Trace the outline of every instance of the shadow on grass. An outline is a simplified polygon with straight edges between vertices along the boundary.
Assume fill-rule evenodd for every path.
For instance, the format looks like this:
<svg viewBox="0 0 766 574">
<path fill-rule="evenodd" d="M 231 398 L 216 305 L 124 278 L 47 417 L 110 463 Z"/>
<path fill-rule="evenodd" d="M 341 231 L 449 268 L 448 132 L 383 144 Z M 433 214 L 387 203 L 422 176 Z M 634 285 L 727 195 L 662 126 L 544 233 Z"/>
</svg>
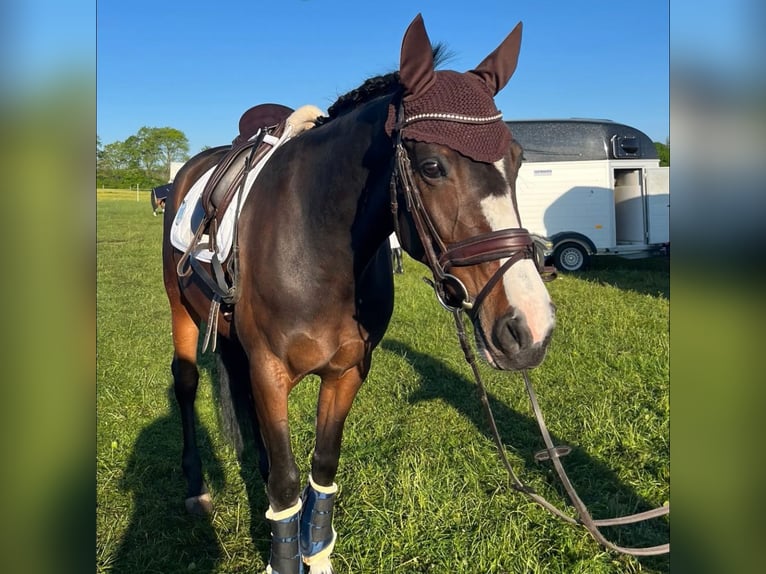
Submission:
<svg viewBox="0 0 766 574">
<path fill-rule="evenodd" d="M 667 254 L 649 258 L 632 260 L 616 256 L 599 256 L 593 258 L 589 269 L 572 275 L 583 280 L 612 286 L 622 290 L 630 290 L 643 294 L 661 297 L 670 300 L 670 258 Z"/>
<path fill-rule="evenodd" d="M 211 523 L 211 517 L 191 516 L 186 513 L 184 503 L 186 485 L 180 467 L 182 445 L 180 416 L 171 385 L 168 391 L 169 412 L 144 428 L 137 438 L 120 482 L 120 488 L 133 496 L 133 514 L 123 537 L 111 569 L 114 574 L 145 572 L 172 572 L 190 570 L 203 573 L 214 571 L 222 552 Z M 213 453 L 209 437 L 204 426 L 197 424 L 199 449 L 208 481 L 216 491 L 222 488 L 224 477 L 220 461 Z"/>
<path fill-rule="evenodd" d="M 189 515 L 185 509 L 186 483 L 181 470 L 182 435 L 180 415 L 171 383 L 167 391 L 169 406 L 168 414 L 157 419 L 143 429 L 135 443 L 120 482 L 121 490 L 132 493 L 134 510 L 109 571 L 116 574 L 187 572 L 206 573 L 218 571 L 224 552 L 212 523 L 213 516 Z M 255 549 L 268 561 L 268 529 L 263 518 L 266 506 L 263 483 L 255 470 L 253 447 L 248 443 L 242 456 L 242 477 L 246 487 L 252 516 L 250 533 L 254 540 L 265 540 L 265 547 Z M 205 427 L 197 422 L 197 439 L 206 481 L 214 495 L 223 492 L 226 487 L 225 473 Z M 210 379 L 217 381 L 213 370 Z M 208 368 L 202 363 L 199 368 Z"/>
<path fill-rule="evenodd" d="M 409 399 L 410 403 L 439 399 L 449 403 L 492 441 L 490 428 L 480 402 L 475 383 L 449 368 L 437 359 L 416 350 L 401 341 L 387 339 L 380 345 L 383 349 L 400 355 L 421 374 L 422 385 Z M 652 509 L 654 505 L 643 499 L 631 488 L 621 482 L 614 472 L 579 448 L 573 445 L 572 452 L 563 459 L 564 466 L 580 496 L 594 518 L 609 518 Z M 514 411 L 489 394 L 489 399 L 501 437 L 509 453 L 513 451 L 523 457 L 523 466 L 514 469 L 523 482 L 533 476 L 543 476 L 546 483 L 556 490 L 563 500 L 569 500 L 551 464 L 547 463 L 539 464 L 534 459 L 533 454 L 544 447 L 535 418 Z M 602 530 L 607 539 L 621 546 L 642 547 L 658 545 L 669 541 L 669 522 L 663 518 L 636 525 Z M 669 555 L 638 558 L 644 566 L 663 572 L 669 571 Z M 570 445 L 566 438 L 551 435 L 555 445 Z M 564 510 L 574 512 L 568 505 Z M 583 536 L 589 536 L 583 528 Z M 562 522 L 564 527 L 573 528 Z"/>
</svg>

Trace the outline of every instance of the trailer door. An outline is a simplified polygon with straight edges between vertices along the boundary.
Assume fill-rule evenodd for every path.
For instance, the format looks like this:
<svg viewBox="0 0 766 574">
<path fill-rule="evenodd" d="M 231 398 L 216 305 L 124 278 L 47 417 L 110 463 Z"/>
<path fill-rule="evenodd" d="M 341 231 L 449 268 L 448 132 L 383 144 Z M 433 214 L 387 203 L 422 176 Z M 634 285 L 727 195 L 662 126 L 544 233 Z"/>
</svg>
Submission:
<svg viewBox="0 0 766 574">
<path fill-rule="evenodd" d="M 646 243 L 647 237 L 642 168 L 622 168 L 614 170 L 615 222 L 617 245 L 642 245 Z"/>
<path fill-rule="evenodd" d="M 669 168 L 665 167 L 646 168 L 646 188 L 648 240 L 649 244 L 669 243 L 670 210 L 669 189 Z"/>
</svg>

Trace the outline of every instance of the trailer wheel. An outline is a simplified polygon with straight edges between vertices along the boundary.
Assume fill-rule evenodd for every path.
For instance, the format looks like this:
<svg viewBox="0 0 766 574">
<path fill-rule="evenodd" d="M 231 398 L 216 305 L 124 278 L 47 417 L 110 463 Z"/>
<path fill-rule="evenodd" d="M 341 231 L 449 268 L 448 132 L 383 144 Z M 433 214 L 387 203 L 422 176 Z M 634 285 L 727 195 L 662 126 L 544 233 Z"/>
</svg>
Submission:
<svg viewBox="0 0 766 574">
<path fill-rule="evenodd" d="M 572 242 L 564 242 L 557 246 L 553 253 L 553 264 L 559 270 L 565 272 L 574 272 L 584 270 L 588 265 L 590 261 L 590 257 L 586 249 L 578 243 Z"/>
</svg>

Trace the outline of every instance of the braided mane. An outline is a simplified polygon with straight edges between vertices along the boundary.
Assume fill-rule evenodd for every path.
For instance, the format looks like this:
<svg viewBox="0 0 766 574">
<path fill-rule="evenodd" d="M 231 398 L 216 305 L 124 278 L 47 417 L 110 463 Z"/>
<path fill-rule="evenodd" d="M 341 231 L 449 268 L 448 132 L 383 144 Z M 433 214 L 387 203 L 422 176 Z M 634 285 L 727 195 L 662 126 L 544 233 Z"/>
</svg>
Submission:
<svg viewBox="0 0 766 574">
<path fill-rule="evenodd" d="M 378 97 L 385 95 L 392 95 L 400 91 L 402 87 L 399 81 L 399 71 L 369 78 L 359 87 L 339 97 L 328 109 L 328 116 L 316 119 L 318 125 L 325 123 Z M 443 43 L 437 43 L 432 48 L 435 67 L 445 63 L 452 55 Z"/>
<path fill-rule="evenodd" d="M 322 124 L 356 108 L 361 105 L 374 99 L 380 96 L 393 94 L 402 88 L 399 82 L 399 71 L 387 74 L 368 78 L 361 86 L 339 97 L 328 109 L 328 116 L 324 117 L 318 118 L 317 123 Z"/>
</svg>

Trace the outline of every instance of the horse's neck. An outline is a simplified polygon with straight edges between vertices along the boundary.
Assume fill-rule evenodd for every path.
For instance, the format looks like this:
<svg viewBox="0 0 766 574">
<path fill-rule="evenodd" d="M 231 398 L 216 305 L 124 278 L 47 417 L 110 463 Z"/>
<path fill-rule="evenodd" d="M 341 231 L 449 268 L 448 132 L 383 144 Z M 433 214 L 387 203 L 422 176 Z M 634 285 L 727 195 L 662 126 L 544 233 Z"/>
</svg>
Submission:
<svg viewBox="0 0 766 574">
<path fill-rule="evenodd" d="M 385 121 L 390 98 L 380 98 L 348 113 L 346 117 L 338 118 L 340 130 L 350 135 L 343 140 L 349 144 L 348 157 L 354 158 L 353 169 L 358 170 L 353 179 L 361 184 L 355 192 L 357 196 L 356 210 L 352 227 L 352 246 L 356 260 L 355 265 L 363 264 L 375 255 L 378 248 L 393 230 L 393 215 L 390 208 L 390 184 L 392 167 L 393 145 L 384 130 Z"/>
<path fill-rule="evenodd" d="M 384 128 L 389 98 L 378 98 L 308 131 L 295 139 L 292 145 L 285 146 L 279 160 L 291 170 L 275 170 L 271 172 L 285 191 L 287 203 L 291 205 L 291 215 L 287 216 L 294 224 L 290 229 L 283 229 L 282 234 L 301 235 L 300 242 L 317 250 L 319 246 L 336 245 L 337 249 L 325 250 L 321 255 L 326 258 L 334 258 L 333 269 L 339 270 L 343 266 L 353 264 L 354 274 L 364 268 L 393 229 L 393 218 L 390 210 L 389 187 L 391 175 L 393 148 Z M 347 259 L 350 253 L 354 261 Z"/>
</svg>

